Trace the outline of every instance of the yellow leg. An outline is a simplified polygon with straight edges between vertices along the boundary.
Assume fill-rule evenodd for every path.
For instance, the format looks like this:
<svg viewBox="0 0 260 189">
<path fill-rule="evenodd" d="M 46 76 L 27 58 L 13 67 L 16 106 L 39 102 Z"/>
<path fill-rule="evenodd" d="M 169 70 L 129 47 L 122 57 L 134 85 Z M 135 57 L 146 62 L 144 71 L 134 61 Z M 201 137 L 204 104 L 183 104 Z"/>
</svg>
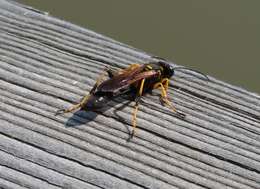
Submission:
<svg viewBox="0 0 260 189">
<path fill-rule="evenodd" d="M 176 113 L 182 118 L 186 117 L 184 116 L 186 115 L 177 111 L 177 110 L 168 99 L 166 90 L 163 84 L 161 83 L 163 82 L 159 82 L 155 84 L 153 88 L 159 88 L 160 86 L 161 90 L 161 99 L 170 109 Z M 168 89 L 168 82 L 170 81 L 166 81 L 167 84 L 164 85 L 167 86 Z"/>
<path fill-rule="evenodd" d="M 133 116 L 132 123 L 133 129 L 131 134 L 132 138 L 135 134 L 136 127 L 136 123 L 138 108 L 138 104 L 135 104 L 135 107 L 133 112 Z"/>
<path fill-rule="evenodd" d="M 139 91 L 139 96 L 142 96 L 143 90 L 145 79 L 142 79 Z"/>
<path fill-rule="evenodd" d="M 82 100 L 81 99 L 80 103 L 76 104 L 71 107 L 67 109 L 61 109 L 56 112 L 55 115 L 57 115 L 71 112 L 82 107 L 83 107 L 83 106 L 87 101 L 90 95 L 89 93 L 88 95 L 84 96 Z"/>
<path fill-rule="evenodd" d="M 106 73 L 105 71 L 97 80 L 95 84 L 90 91 L 88 95 L 84 96 L 79 103 L 74 105 L 71 107 L 67 109 L 61 109 L 56 112 L 55 115 L 63 114 L 64 113 L 68 113 L 80 108 L 84 106 L 88 100 L 90 95 L 91 94 L 96 90 L 97 86 L 99 86 L 105 76 L 105 72 Z"/>
<path fill-rule="evenodd" d="M 156 83 L 153 87 L 155 89 L 160 87 L 161 89 L 161 97 L 166 98 L 167 98 L 167 94 L 166 89 L 165 89 L 163 84 L 160 82 Z"/>
<path fill-rule="evenodd" d="M 159 88 L 160 87 L 160 83 L 162 84 L 167 94 L 167 92 L 169 84 L 169 79 L 167 78 L 163 78 L 162 81 L 157 83 L 153 86 L 153 89 Z"/>
<path fill-rule="evenodd" d="M 135 102 L 135 107 L 133 113 L 132 124 L 133 128 L 131 136 L 132 138 L 134 135 L 136 130 L 137 114 L 139 105 L 140 97 L 142 96 L 143 90 L 145 79 L 142 79 L 140 86 L 140 88 L 138 92 L 138 95 L 135 101 L 136 103 Z"/>
<path fill-rule="evenodd" d="M 167 78 L 163 78 L 165 79 L 162 79 L 161 83 L 162 83 L 164 87 L 166 92 L 167 92 L 169 84 L 169 79 Z"/>
</svg>

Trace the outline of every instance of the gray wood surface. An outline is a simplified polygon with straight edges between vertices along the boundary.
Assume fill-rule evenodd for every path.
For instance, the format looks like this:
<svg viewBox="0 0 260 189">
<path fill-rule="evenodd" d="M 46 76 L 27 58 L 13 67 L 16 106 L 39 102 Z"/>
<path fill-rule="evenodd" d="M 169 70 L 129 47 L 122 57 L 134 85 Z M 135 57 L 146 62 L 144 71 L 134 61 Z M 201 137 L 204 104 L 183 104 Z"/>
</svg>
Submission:
<svg viewBox="0 0 260 189">
<path fill-rule="evenodd" d="M 260 96 L 210 77 L 210 82 L 197 78 L 195 73 L 179 70 L 171 80 L 169 95 L 177 109 L 187 114 L 185 120 L 178 119 L 169 109 L 160 105 L 157 95 L 148 95 L 141 104 L 137 122 L 137 135 L 131 140 L 127 141 L 131 127 L 131 116 L 133 104 L 121 99 L 110 103 L 106 111 L 100 114 L 82 111 L 54 117 L 55 111 L 60 108 L 68 107 L 77 102 L 88 92 L 104 67 L 109 65 L 115 68 L 124 68 L 133 63 L 144 63 L 152 59 L 151 55 L 86 29 L 55 18 L 43 12 L 12 2 L 0 0 L 0 188 L 51 188 L 86 188 L 90 189 L 103 188 L 159 188 L 163 189 L 180 188 L 196 189 L 203 188 L 236 188 L 241 189 L 260 188 Z"/>
</svg>

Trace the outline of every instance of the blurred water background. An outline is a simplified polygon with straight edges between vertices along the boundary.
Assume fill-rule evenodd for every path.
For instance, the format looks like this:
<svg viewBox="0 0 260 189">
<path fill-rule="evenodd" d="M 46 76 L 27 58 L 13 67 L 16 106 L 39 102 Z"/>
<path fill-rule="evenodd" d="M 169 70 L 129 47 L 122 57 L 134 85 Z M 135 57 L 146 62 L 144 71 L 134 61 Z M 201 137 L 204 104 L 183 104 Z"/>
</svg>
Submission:
<svg viewBox="0 0 260 189">
<path fill-rule="evenodd" d="M 142 0 L 120 1 L 112 0 L 108 1 L 94 0 L 61 1 L 46 0 L 42 1 L 28 0 L 20 0 L 21 3 L 29 5 L 33 7 L 47 12 L 51 15 L 87 28 L 110 37 L 117 40 L 158 56 L 171 60 L 178 64 L 198 70 L 222 80 L 260 94 L 260 89 L 259 85 L 260 77 L 260 0 L 168 0 L 160 1 Z"/>
</svg>

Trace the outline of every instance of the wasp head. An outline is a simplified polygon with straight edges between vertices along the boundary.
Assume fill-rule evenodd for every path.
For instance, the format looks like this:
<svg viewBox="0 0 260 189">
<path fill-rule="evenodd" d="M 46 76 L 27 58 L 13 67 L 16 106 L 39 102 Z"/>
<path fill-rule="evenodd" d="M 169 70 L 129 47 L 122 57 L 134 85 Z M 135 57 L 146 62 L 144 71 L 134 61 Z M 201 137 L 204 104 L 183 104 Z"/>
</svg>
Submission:
<svg viewBox="0 0 260 189">
<path fill-rule="evenodd" d="M 169 78 L 173 76 L 174 74 L 174 70 L 173 66 L 172 66 L 169 64 L 165 62 L 161 61 L 158 62 L 160 66 L 162 69 L 162 75 L 167 78 Z"/>
</svg>

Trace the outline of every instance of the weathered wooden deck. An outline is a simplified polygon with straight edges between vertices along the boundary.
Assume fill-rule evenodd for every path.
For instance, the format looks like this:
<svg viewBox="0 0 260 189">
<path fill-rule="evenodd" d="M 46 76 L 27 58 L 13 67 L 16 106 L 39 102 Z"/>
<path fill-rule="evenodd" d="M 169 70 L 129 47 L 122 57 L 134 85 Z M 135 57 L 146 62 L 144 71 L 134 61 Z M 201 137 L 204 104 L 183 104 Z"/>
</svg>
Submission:
<svg viewBox="0 0 260 189">
<path fill-rule="evenodd" d="M 0 188 L 41 188 L 45 189 L 60 188 L 108 188 L 159 188 L 163 189 L 180 188 L 196 189 L 203 188 L 237 188 L 241 189 L 260 188 L 260 96 L 210 77 L 210 83 L 192 76 L 194 73 L 180 71 L 172 78 L 169 95 L 178 109 L 187 115 L 185 120 L 177 119 L 167 108 L 161 107 L 157 96 L 147 96 L 139 109 L 137 134 L 131 141 L 127 141 L 131 127 L 132 104 L 121 105 L 126 102 L 115 102 L 102 114 L 81 111 L 74 114 L 54 116 L 56 109 L 67 107 L 76 102 L 90 89 L 101 70 L 107 65 L 117 68 L 124 68 L 135 62 L 145 62 L 152 59 L 150 55 L 88 30 L 50 16 L 34 9 L 7 1 L 0 0 Z"/>
</svg>

